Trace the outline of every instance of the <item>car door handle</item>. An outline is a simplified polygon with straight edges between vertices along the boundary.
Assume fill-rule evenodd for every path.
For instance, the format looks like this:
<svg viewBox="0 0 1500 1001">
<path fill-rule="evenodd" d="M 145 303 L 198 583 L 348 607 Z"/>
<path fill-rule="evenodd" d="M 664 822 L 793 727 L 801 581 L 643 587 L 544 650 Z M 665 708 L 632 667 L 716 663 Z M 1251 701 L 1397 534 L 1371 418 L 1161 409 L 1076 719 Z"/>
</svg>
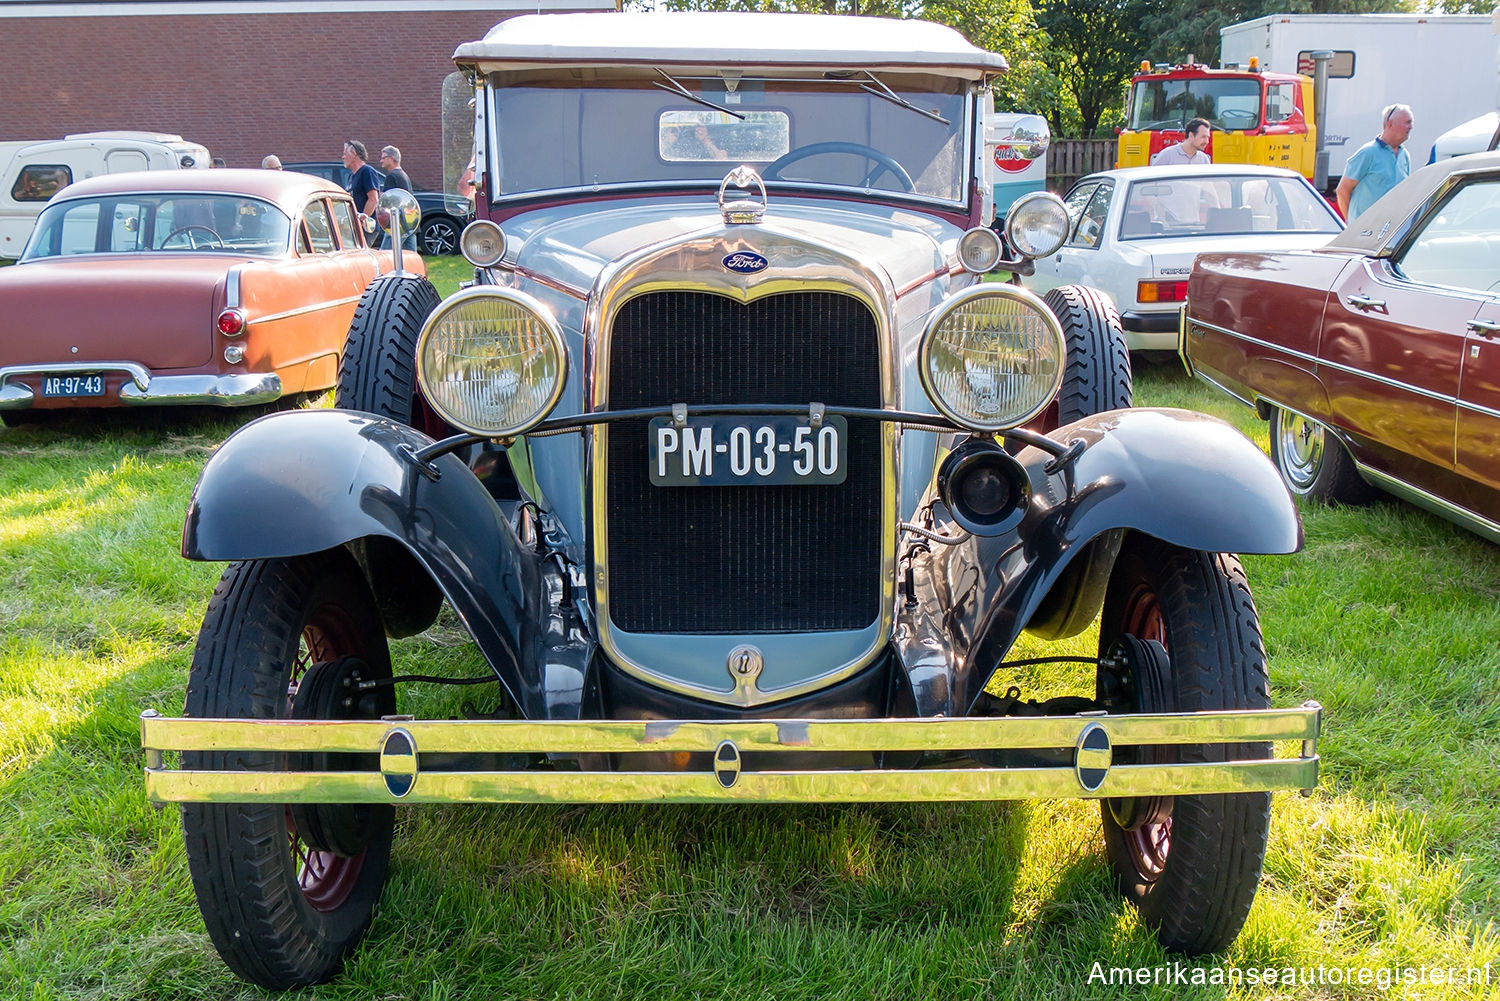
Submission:
<svg viewBox="0 0 1500 1001">
<path fill-rule="evenodd" d="M 1350 306 L 1365 312 L 1374 311 L 1386 312 L 1386 301 L 1371 298 L 1363 295 L 1356 294 L 1346 297 L 1346 303 Z"/>
<path fill-rule="evenodd" d="M 1467 329 L 1472 332 L 1484 336 L 1494 336 L 1500 333 L 1500 322 L 1483 320 L 1474 320 L 1467 323 Z"/>
</svg>

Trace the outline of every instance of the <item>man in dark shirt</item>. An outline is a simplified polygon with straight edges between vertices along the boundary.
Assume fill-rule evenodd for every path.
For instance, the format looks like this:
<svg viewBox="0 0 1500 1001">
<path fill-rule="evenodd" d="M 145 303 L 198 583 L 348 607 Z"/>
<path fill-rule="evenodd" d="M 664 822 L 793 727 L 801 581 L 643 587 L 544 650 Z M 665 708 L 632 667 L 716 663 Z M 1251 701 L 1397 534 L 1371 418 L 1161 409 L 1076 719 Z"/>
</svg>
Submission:
<svg viewBox="0 0 1500 1001">
<path fill-rule="evenodd" d="M 400 189 L 410 192 L 415 191 L 410 178 L 401 166 L 401 150 L 393 145 L 387 145 L 382 148 L 380 155 L 380 168 L 386 174 L 383 186 L 384 191 Z M 402 247 L 413 251 L 417 251 L 415 227 L 403 234 Z M 391 245 L 389 234 L 382 231 L 380 246 L 383 250 Z"/>
<path fill-rule="evenodd" d="M 352 195 L 358 212 L 366 216 L 373 216 L 377 208 L 380 185 L 380 179 L 374 168 L 366 162 L 367 151 L 363 143 L 357 140 L 347 140 L 343 146 L 343 163 L 350 172 L 350 179 L 348 189 Z"/>
</svg>

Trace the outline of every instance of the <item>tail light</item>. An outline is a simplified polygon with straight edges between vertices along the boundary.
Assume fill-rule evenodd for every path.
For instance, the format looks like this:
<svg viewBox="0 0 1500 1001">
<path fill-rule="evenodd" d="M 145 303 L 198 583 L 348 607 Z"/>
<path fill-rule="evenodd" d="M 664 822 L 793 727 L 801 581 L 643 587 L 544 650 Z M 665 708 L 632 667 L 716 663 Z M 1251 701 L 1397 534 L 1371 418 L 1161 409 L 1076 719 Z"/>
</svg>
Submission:
<svg viewBox="0 0 1500 1001">
<path fill-rule="evenodd" d="M 219 332 L 225 337 L 235 337 L 243 334 L 246 324 L 246 320 L 243 312 L 237 308 L 231 307 L 223 310 L 216 319 L 216 325 Z"/>
<path fill-rule="evenodd" d="M 1184 280 L 1139 281 L 1137 289 L 1137 301 L 1144 303 L 1158 303 L 1183 302 L 1187 299 L 1188 281 Z"/>
</svg>

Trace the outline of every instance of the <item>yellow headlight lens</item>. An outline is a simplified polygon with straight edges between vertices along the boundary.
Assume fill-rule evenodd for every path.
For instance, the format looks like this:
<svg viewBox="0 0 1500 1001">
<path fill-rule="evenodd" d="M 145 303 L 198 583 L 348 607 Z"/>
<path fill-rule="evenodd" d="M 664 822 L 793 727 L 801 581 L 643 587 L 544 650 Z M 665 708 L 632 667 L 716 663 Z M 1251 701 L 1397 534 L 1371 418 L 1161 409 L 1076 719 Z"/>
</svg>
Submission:
<svg viewBox="0 0 1500 1001">
<path fill-rule="evenodd" d="M 567 379 L 567 354 L 560 330 L 547 308 L 528 295 L 506 289 L 478 287 L 463 291 L 443 302 L 427 321 L 417 345 L 418 380 L 426 400 L 443 419 L 457 428 L 489 437 L 509 437 L 523 432 L 542 420 L 555 406 Z"/>
<path fill-rule="evenodd" d="M 962 426 L 976 431 L 997 431 L 1019 426 L 1040 413 L 1061 387 L 1065 357 L 1065 340 L 1056 318 L 1037 296 L 1016 286 L 987 283 L 962 290 L 939 309 L 925 330 L 919 350 L 920 375 L 926 392 L 938 410 Z"/>
</svg>

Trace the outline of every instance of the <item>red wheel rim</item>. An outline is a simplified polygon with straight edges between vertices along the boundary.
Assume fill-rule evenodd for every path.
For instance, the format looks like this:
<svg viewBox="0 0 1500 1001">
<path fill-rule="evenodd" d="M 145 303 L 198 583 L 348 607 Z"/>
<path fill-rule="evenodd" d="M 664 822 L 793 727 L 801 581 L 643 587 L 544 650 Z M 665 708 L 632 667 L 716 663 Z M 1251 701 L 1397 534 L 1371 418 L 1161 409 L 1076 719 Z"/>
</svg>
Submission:
<svg viewBox="0 0 1500 1001">
<path fill-rule="evenodd" d="M 343 856 L 327 851 L 313 849 L 301 839 L 289 808 L 286 813 L 289 849 L 300 890 L 311 907 L 322 912 L 334 911 L 346 901 L 356 885 L 368 851 L 364 849 L 354 856 Z M 304 626 L 288 683 L 287 716 L 301 678 L 313 664 L 351 655 L 360 656 L 366 655 L 359 630 L 342 609 L 330 604 L 316 609 Z"/>
<path fill-rule="evenodd" d="M 1124 844 L 1136 872 L 1145 882 L 1154 882 L 1164 871 L 1171 844 L 1172 819 L 1170 815 L 1160 823 L 1146 823 L 1133 830 L 1123 830 Z M 1122 619 L 1122 631 L 1143 640 L 1155 640 L 1169 650 L 1166 632 L 1166 625 L 1157 596 L 1148 586 L 1141 584 L 1129 595 Z"/>
</svg>

